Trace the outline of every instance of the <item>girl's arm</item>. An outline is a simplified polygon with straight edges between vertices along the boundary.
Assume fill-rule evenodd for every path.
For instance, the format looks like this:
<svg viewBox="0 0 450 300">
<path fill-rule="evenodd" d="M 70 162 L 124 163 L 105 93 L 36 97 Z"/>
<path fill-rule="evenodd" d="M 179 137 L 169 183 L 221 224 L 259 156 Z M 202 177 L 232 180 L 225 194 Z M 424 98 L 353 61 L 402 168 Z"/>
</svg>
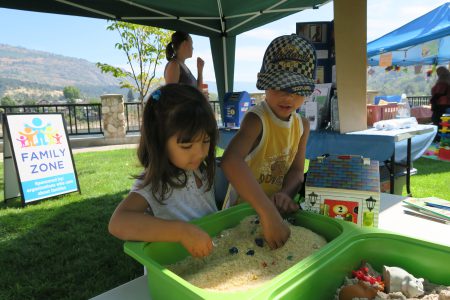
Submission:
<svg viewBox="0 0 450 300">
<path fill-rule="evenodd" d="M 195 257 L 200 257 L 207 256 L 212 250 L 212 241 L 208 234 L 196 226 L 187 222 L 175 220 L 165 220 L 146 213 L 148 205 L 145 199 L 137 193 L 131 192 L 116 208 L 110 220 L 108 228 L 110 233 L 116 237 L 123 240 L 132 241 L 161 242 L 179 242 Z"/>
<path fill-rule="evenodd" d="M 283 213 L 290 213 L 298 210 L 299 206 L 292 200 L 299 191 L 304 180 L 304 168 L 306 152 L 306 146 L 310 131 L 309 123 L 307 119 L 302 118 L 303 129 L 303 133 L 299 143 L 297 152 L 293 162 L 287 173 L 284 178 L 282 188 L 280 191 L 273 196 L 273 200 L 279 210 Z"/>
<path fill-rule="evenodd" d="M 180 73 L 180 65 L 174 60 L 170 60 L 172 61 L 169 61 L 164 73 L 165 82 L 166 84 L 173 83 L 179 83 Z"/>
<path fill-rule="evenodd" d="M 250 169 L 244 159 L 251 150 L 258 139 L 262 129 L 262 124 L 258 116 L 252 113 L 247 113 L 245 116 L 240 128 L 227 147 L 222 158 L 221 166 L 227 178 L 234 187 L 240 196 L 250 203 L 260 217 L 265 238 L 271 248 L 274 249 L 281 247 L 289 237 L 290 233 L 289 227 L 284 223 L 273 202 L 267 196 L 254 177 Z"/>
</svg>

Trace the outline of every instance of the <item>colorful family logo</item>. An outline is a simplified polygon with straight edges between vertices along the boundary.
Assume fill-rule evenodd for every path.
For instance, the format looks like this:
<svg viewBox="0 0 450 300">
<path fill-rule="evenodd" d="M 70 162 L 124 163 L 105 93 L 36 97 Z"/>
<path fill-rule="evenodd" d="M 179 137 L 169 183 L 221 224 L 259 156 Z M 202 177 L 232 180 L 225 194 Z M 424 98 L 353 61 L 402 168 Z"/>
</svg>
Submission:
<svg viewBox="0 0 450 300">
<path fill-rule="evenodd" d="M 54 129 L 50 123 L 44 124 L 42 120 L 36 117 L 32 119 L 31 124 L 24 124 L 24 130 L 18 131 L 19 137 L 15 140 L 19 141 L 22 148 L 48 145 L 57 144 L 61 144 L 61 140 L 62 136 Z"/>
</svg>

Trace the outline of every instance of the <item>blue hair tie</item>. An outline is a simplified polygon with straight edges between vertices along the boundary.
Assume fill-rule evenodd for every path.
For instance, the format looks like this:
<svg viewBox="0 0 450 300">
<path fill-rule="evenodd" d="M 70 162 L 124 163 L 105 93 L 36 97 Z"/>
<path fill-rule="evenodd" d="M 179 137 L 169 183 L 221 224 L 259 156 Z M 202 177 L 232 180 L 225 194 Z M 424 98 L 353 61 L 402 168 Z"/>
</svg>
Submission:
<svg viewBox="0 0 450 300">
<path fill-rule="evenodd" d="M 161 92 L 159 89 L 157 90 L 156 90 L 152 93 L 150 98 L 154 101 L 156 102 L 160 100 Z"/>
</svg>

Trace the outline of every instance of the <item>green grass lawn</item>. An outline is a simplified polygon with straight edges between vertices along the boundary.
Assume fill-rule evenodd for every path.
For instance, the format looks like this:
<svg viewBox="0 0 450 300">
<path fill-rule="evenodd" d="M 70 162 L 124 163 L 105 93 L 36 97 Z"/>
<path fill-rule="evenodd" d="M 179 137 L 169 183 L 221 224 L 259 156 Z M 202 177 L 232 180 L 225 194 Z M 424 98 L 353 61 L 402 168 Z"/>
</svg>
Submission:
<svg viewBox="0 0 450 300">
<path fill-rule="evenodd" d="M 102 152 L 81 153 L 74 156 L 82 193 L 74 193 L 42 201 L 22 208 L 19 198 L 0 203 L 0 299 L 88 299 L 143 274 L 142 266 L 123 252 L 123 242 L 109 235 L 107 228 L 108 221 L 115 207 L 127 194 L 133 182 L 131 176 L 139 173 L 141 169 L 138 165 L 133 148 Z M 417 197 L 435 196 L 449 199 L 450 163 L 422 158 L 414 162 L 414 167 L 418 169 L 418 174 L 411 177 L 412 194 Z M 0 163 L 0 193 L 3 198 L 3 163 Z"/>
</svg>

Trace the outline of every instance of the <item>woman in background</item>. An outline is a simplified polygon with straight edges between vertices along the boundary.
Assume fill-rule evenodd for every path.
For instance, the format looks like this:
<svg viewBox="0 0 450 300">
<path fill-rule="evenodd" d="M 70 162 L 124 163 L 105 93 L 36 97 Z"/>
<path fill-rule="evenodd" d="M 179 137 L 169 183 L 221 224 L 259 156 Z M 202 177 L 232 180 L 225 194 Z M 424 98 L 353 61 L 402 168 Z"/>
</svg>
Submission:
<svg viewBox="0 0 450 300">
<path fill-rule="evenodd" d="M 438 126 L 439 130 L 442 126 L 439 126 L 441 116 L 448 110 L 450 110 L 450 71 L 446 67 L 440 66 L 442 67 L 438 67 L 436 71 L 438 78 L 435 84 L 431 90 L 431 97 L 430 101 L 432 113 L 432 121 L 434 125 Z M 437 133 L 435 140 L 436 141 L 440 140 L 439 136 Z"/>
<path fill-rule="evenodd" d="M 199 57 L 197 57 L 197 78 L 195 78 L 189 69 L 185 64 L 185 60 L 192 57 L 193 51 L 193 43 L 192 39 L 188 33 L 180 31 L 178 31 L 172 34 L 171 41 L 166 48 L 166 57 L 168 62 L 165 68 L 164 76 L 166 84 L 173 83 L 183 83 L 202 89 L 203 81 L 203 75 L 204 61 Z"/>
</svg>

